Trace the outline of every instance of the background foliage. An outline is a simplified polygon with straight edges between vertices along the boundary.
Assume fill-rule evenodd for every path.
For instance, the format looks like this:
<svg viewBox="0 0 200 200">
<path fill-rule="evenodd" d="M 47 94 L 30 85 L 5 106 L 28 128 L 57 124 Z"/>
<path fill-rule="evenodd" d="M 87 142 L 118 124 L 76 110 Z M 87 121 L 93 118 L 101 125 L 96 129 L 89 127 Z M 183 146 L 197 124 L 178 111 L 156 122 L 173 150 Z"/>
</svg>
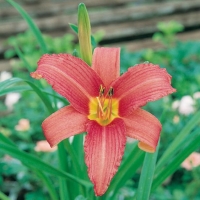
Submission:
<svg viewBox="0 0 200 200">
<path fill-rule="evenodd" d="M 45 48 L 41 48 L 41 43 L 37 42 L 38 32 L 34 32 L 32 24 L 32 30 L 10 38 L 6 41 L 14 47 L 6 51 L 5 58 L 13 60 L 13 77 L 18 77 L 18 79 L 10 79 L 0 83 L 0 94 L 2 97 L 0 104 L 0 109 L 6 113 L 0 120 L 0 131 L 1 135 L 0 150 L 0 192 L 0 198 L 6 199 L 6 194 L 11 199 L 24 199 L 28 200 L 41 199 L 56 199 L 56 195 L 60 189 L 60 180 L 55 176 L 62 176 L 66 177 L 69 194 L 68 198 L 77 200 L 90 199 L 132 199 L 136 194 L 139 182 L 144 181 L 140 178 L 141 170 L 145 170 L 142 164 L 145 156 L 146 167 L 153 158 L 156 162 L 156 154 L 152 158 L 137 148 L 136 142 L 130 140 L 127 144 L 125 154 L 121 165 L 117 174 L 114 178 L 107 193 L 102 198 L 96 198 L 90 185 L 84 161 L 83 148 L 83 137 L 79 135 L 74 137 L 73 142 L 65 141 L 62 147 L 64 154 L 66 170 L 60 166 L 58 152 L 39 152 L 35 151 L 36 142 L 44 139 L 41 127 L 41 122 L 53 111 L 68 103 L 62 97 L 54 93 L 51 89 L 44 81 L 40 82 L 34 80 L 29 76 L 29 72 L 33 71 L 36 67 L 37 61 L 46 48 L 49 53 L 73 53 L 75 48 L 79 53 L 79 48 L 74 42 L 75 36 L 68 34 L 60 38 L 52 38 L 48 36 L 41 36 L 44 40 Z M 180 167 L 181 162 L 194 150 L 198 151 L 199 128 L 200 116 L 199 112 L 200 100 L 193 97 L 194 93 L 199 92 L 200 78 L 199 68 L 200 66 L 200 41 L 195 41 L 181 42 L 176 40 L 176 33 L 184 28 L 175 22 L 171 22 L 166 25 L 161 23 L 158 26 L 160 31 L 154 35 L 153 39 L 159 41 L 164 45 L 163 49 L 156 50 L 148 49 L 138 52 L 129 52 L 125 49 L 121 49 L 121 73 L 124 73 L 129 67 L 142 62 L 151 62 L 159 65 L 167 70 L 173 77 L 172 82 L 173 87 L 177 89 L 177 92 L 158 101 L 149 104 L 144 108 L 156 116 L 162 121 L 163 127 L 157 163 L 150 163 L 155 170 L 148 175 L 153 178 L 153 182 L 150 199 L 154 200 L 170 199 L 179 200 L 200 199 L 200 193 L 198 189 L 200 185 L 199 177 L 200 167 L 196 167 L 192 171 L 188 171 Z M 181 113 L 179 109 L 172 109 L 173 102 L 180 100 L 188 94 L 194 101 L 194 111 L 188 114 Z M 20 100 L 14 105 L 13 110 L 9 111 L 4 103 L 5 95 L 11 92 L 19 92 L 21 96 Z M 20 131 L 15 128 L 21 118 L 29 119 L 30 123 L 30 128 L 24 131 Z M 96 37 L 98 43 L 100 37 L 97 32 Z M 87 181 L 80 185 L 82 180 Z M 69 177 L 73 175 L 76 177 Z"/>
</svg>

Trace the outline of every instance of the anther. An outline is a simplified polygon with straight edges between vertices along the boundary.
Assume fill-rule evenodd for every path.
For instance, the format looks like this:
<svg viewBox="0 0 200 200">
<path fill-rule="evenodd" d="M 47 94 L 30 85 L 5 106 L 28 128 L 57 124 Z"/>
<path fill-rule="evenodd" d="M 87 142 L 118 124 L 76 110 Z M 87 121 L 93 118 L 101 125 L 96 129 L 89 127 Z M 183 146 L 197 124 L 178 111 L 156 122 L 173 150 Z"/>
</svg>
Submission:
<svg viewBox="0 0 200 200">
<path fill-rule="evenodd" d="M 105 91 L 105 86 L 104 88 L 101 84 L 100 86 L 99 93 L 100 96 L 103 96 Z"/>
<path fill-rule="evenodd" d="M 114 89 L 111 87 L 108 92 L 108 94 L 111 98 L 112 97 L 114 93 Z"/>
</svg>

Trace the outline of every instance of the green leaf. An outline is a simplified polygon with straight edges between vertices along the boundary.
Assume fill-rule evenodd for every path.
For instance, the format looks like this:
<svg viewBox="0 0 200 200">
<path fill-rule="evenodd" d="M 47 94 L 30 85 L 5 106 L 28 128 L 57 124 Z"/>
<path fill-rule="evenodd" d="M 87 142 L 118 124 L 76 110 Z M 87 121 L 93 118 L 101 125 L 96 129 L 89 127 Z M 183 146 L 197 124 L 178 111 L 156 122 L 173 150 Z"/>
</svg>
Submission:
<svg viewBox="0 0 200 200">
<path fill-rule="evenodd" d="M 83 164 L 81 163 L 79 163 L 78 160 L 76 153 L 74 149 L 71 144 L 70 145 L 69 139 L 65 139 L 64 141 L 63 139 L 63 143 L 66 150 L 72 162 L 71 171 L 72 173 L 77 175 L 79 177 L 83 179 L 85 178 L 84 175 L 84 173 L 81 167 L 79 167 Z M 70 198 L 74 198 L 77 194 L 80 194 L 84 196 L 84 190 L 83 186 L 79 185 L 75 183 L 72 183 L 70 186 L 72 189 L 74 191 L 69 193 L 73 193 L 74 196 Z M 80 146 L 79 148 L 81 148 Z"/>
<path fill-rule="evenodd" d="M 44 104 L 47 108 L 50 114 L 54 112 L 56 110 L 54 110 L 48 97 L 35 85 L 32 82 L 18 78 L 12 78 L 10 79 L 9 79 L 0 83 L 0 96 L 4 94 L 5 94 L 5 89 L 13 85 L 13 84 L 20 83 L 27 83 L 37 94 L 41 99 L 42 100 Z"/>
<path fill-rule="evenodd" d="M 182 130 L 176 137 L 173 142 L 169 145 L 168 149 L 167 149 L 159 160 L 157 166 L 156 165 L 156 170 L 157 172 L 161 170 L 161 169 L 168 160 L 170 160 L 171 157 L 176 154 L 179 149 L 180 145 L 182 142 L 189 134 L 195 126 L 200 123 L 200 111 L 193 116 L 193 117 Z"/>
<path fill-rule="evenodd" d="M 13 142 L 8 138 L 1 133 L 0 134 L 0 141 L 10 145 L 13 146 L 15 146 L 15 143 Z"/>
<path fill-rule="evenodd" d="M 110 196 L 114 197 L 112 196 L 123 186 L 126 181 L 130 179 L 134 175 L 136 171 L 141 165 L 142 161 L 144 158 L 144 151 L 142 151 L 137 147 L 137 143 L 135 143 L 133 149 L 129 154 L 125 161 L 123 162 L 118 171 L 111 182 L 107 192 L 106 191 L 106 196 L 110 197 Z"/>
<path fill-rule="evenodd" d="M 7 0 L 7 2 L 11 4 L 21 15 L 26 21 L 36 38 L 43 52 L 43 53 L 47 53 L 48 52 L 47 49 L 45 42 L 39 29 L 28 14 L 27 13 L 20 5 L 15 2 L 11 0 Z"/>
<path fill-rule="evenodd" d="M 10 87 L 0 91 L 0 95 L 5 95 L 12 92 L 19 92 L 30 91 L 34 91 L 28 86 L 12 86 L 14 87 Z"/>
<path fill-rule="evenodd" d="M 199 132 L 200 131 L 196 132 L 196 137 L 192 138 L 192 140 L 189 144 L 184 146 L 184 148 L 180 151 L 178 155 L 172 159 L 171 160 L 170 164 L 169 164 L 158 173 L 160 174 L 157 174 L 152 185 L 152 191 L 156 189 L 164 180 L 171 175 L 178 169 L 181 164 L 185 159 L 187 157 L 194 151 L 198 148 L 199 148 L 200 144 L 199 145 L 200 137 Z"/>
<path fill-rule="evenodd" d="M 56 200 L 58 199 L 58 195 L 57 194 L 54 186 L 46 175 L 47 174 L 45 174 L 40 170 L 38 170 L 34 169 L 34 171 L 47 188 L 48 191 L 51 198 L 51 200 Z"/>
<path fill-rule="evenodd" d="M 71 160 L 72 158 L 73 167 L 75 170 L 77 175 L 80 177 L 83 175 L 82 170 L 80 168 L 81 163 L 78 162 L 78 159 L 76 154 L 74 150 L 74 147 L 73 149 L 71 144 L 70 144 L 68 139 L 64 139 L 66 140 L 63 140 L 63 143 L 66 150 L 70 156 Z"/>
<path fill-rule="evenodd" d="M 67 161 L 67 156 L 66 152 L 64 148 L 64 144 L 63 141 L 58 144 L 58 152 L 57 150 L 58 154 L 59 161 L 58 165 L 59 163 L 59 169 L 66 171 L 68 170 Z M 61 178 L 59 178 L 59 187 L 60 195 L 60 199 L 63 200 L 69 199 L 69 192 L 68 188 L 69 188 L 68 186 L 69 182 L 66 182 L 68 181 Z"/>
<path fill-rule="evenodd" d="M 26 163 L 27 167 L 33 170 L 39 177 L 43 182 L 44 184 L 47 188 L 47 190 L 48 190 L 52 200 L 56 200 L 57 199 L 57 195 L 55 189 L 50 181 L 46 175 L 41 171 L 36 169 L 32 169 L 32 166 Z M 12 142 L 9 138 L 5 137 L 4 135 L 0 133 L 0 141 L 1 141 L 11 146 L 11 147 L 15 147 L 17 148 L 16 144 Z"/>
<path fill-rule="evenodd" d="M 27 81 L 23 81 L 25 82 L 34 90 L 41 99 L 51 115 L 54 111 L 55 112 L 54 108 L 53 108 L 49 99 L 46 95 L 47 94 L 45 94 L 35 85 L 31 82 Z"/>
<path fill-rule="evenodd" d="M 78 34 L 78 26 L 74 25 L 76 24 L 69 23 L 70 28 L 77 34 Z"/>
<path fill-rule="evenodd" d="M 24 63 L 24 64 L 29 72 L 33 71 L 32 70 L 32 68 L 30 64 L 29 65 L 29 61 L 28 63 L 24 56 L 22 52 L 20 50 L 16 42 L 14 45 L 14 47 L 18 56 Z"/>
<path fill-rule="evenodd" d="M 3 200 L 10 200 L 4 193 L 0 191 L 0 199 Z"/>
<path fill-rule="evenodd" d="M 18 78 L 12 78 L 8 79 L 4 81 L 0 82 L 0 97 L 2 95 L 1 92 L 8 87 L 12 86 L 14 84 L 18 83 L 22 81 L 22 79 Z"/>
<path fill-rule="evenodd" d="M 137 196 L 136 199 L 139 200 L 149 199 L 151 188 L 152 183 L 153 179 L 156 162 L 158 153 L 159 145 L 158 143 L 158 145 L 155 153 L 146 153 L 140 177 L 139 184 L 137 192 Z"/>
<path fill-rule="evenodd" d="M 91 183 L 89 183 L 68 173 L 61 170 L 55 168 L 48 164 L 44 162 L 38 158 L 32 155 L 22 151 L 12 146 L 0 141 L 0 151 L 13 157 L 21 161 L 22 163 L 27 164 L 32 166 L 32 168 L 38 169 L 53 175 L 73 181 L 78 182 L 78 183 L 87 187 L 91 187 Z"/>
</svg>

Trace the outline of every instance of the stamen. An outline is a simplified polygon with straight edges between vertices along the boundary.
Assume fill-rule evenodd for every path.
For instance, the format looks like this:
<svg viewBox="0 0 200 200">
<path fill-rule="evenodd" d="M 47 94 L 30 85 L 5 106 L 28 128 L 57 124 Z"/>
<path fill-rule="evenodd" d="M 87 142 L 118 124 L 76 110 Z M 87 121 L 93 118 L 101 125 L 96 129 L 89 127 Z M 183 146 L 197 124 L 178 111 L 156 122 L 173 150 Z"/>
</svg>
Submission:
<svg viewBox="0 0 200 200">
<path fill-rule="evenodd" d="M 108 119 L 112 118 L 111 117 L 112 111 L 112 98 L 109 99 L 109 103 L 108 107 L 110 112 L 109 113 Z"/>
<path fill-rule="evenodd" d="M 97 98 L 96 96 L 96 98 L 98 102 L 99 107 L 102 113 L 103 115 L 104 113 L 101 103 L 98 96 Z"/>
<path fill-rule="evenodd" d="M 111 98 L 112 97 L 114 93 L 114 90 L 111 86 L 108 92 L 108 94 Z"/>
<path fill-rule="evenodd" d="M 100 84 L 99 95 L 100 97 L 104 95 L 105 89 L 105 87 L 104 87 L 101 85 Z"/>
<path fill-rule="evenodd" d="M 112 112 L 112 97 L 114 93 L 114 91 L 112 87 L 111 86 L 106 96 L 108 95 L 109 97 L 108 103 L 106 108 L 106 112 L 104 116 L 104 119 L 110 119 Z"/>
</svg>

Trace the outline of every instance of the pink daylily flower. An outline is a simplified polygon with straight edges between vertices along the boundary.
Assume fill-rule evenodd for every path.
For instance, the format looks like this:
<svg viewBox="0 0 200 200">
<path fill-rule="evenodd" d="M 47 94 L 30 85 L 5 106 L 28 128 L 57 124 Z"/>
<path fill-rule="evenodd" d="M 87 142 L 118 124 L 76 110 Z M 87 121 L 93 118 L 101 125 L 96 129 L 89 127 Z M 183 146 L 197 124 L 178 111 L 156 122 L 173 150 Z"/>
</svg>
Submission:
<svg viewBox="0 0 200 200">
<path fill-rule="evenodd" d="M 175 92 L 175 89 L 171 87 L 171 76 L 167 73 L 165 69 L 161 69 L 158 65 L 154 65 L 150 63 L 142 63 L 130 68 L 127 72 L 120 76 L 120 48 L 95 48 L 93 55 L 92 67 L 90 67 L 82 60 L 69 54 L 47 55 L 43 55 L 39 61 L 37 70 L 30 75 L 35 79 L 45 78 L 52 88 L 67 99 L 70 103 L 70 105 L 62 108 L 45 119 L 42 126 L 45 136 L 50 145 L 54 146 L 64 139 L 83 132 L 87 132 L 84 145 L 85 157 L 85 161 L 88 168 L 88 173 L 91 180 L 94 185 L 94 189 L 97 196 L 103 195 L 106 191 L 112 178 L 116 172 L 121 161 L 124 151 L 127 136 L 139 140 L 138 146 L 145 151 L 150 152 L 155 152 L 159 138 L 161 129 L 161 125 L 157 118 L 148 112 L 139 108 L 150 101 L 156 100 L 171 93 Z"/>
</svg>

